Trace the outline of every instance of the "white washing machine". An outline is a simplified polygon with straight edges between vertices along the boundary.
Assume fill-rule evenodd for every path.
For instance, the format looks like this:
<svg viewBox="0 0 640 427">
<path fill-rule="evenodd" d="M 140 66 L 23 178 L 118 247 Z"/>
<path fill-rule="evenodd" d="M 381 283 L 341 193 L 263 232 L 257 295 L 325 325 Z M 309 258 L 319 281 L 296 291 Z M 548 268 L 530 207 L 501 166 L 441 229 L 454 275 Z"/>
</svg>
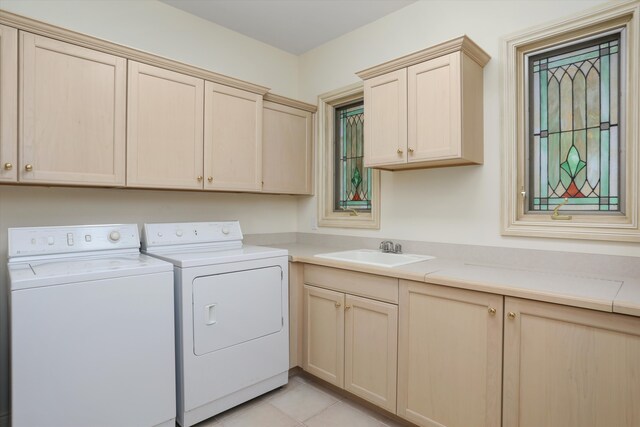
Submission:
<svg viewBox="0 0 640 427">
<path fill-rule="evenodd" d="M 138 225 L 98 225 L 92 226 L 13 228 L 8 231 L 11 337 L 11 414 L 13 427 L 52 427 L 175 426 L 175 373 L 173 291 L 173 268 L 171 264 L 140 254 Z"/>
<path fill-rule="evenodd" d="M 173 263 L 175 270 L 177 393 L 177 421 L 184 427 L 190 426 L 287 383 L 288 379 L 288 255 L 287 250 L 243 245 L 241 227 L 237 221 L 204 223 L 144 224 L 142 248 L 145 253 Z"/>
</svg>

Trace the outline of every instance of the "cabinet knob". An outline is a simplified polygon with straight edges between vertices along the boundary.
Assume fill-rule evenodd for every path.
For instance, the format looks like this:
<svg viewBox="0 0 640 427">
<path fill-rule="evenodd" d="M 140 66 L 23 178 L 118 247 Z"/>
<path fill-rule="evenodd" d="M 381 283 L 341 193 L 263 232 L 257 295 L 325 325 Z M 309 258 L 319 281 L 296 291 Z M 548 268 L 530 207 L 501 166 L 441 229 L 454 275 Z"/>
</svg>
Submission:
<svg viewBox="0 0 640 427">
<path fill-rule="evenodd" d="M 197 175 L 197 181 L 200 182 L 203 180 L 203 176 L 199 175 L 198 177 Z"/>
<path fill-rule="evenodd" d="M 12 163 L 5 163 L 4 165 L 4 169 L 7 170 L 11 170 L 13 167 Z"/>
<path fill-rule="evenodd" d="M 507 316 L 508 316 L 509 319 L 515 319 L 516 317 L 516 313 L 514 312 L 508 312 Z"/>
<path fill-rule="evenodd" d="M 33 170 L 33 166 L 31 164 L 27 164 L 25 165 L 25 169 L 27 172 L 31 172 Z"/>
<path fill-rule="evenodd" d="M 213 179 L 212 175 L 211 177 L 210 175 L 207 179 L 209 183 L 212 183 Z"/>
<path fill-rule="evenodd" d="M 353 306 L 348 304 L 346 305 L 345 306 L 345 311 L 347 309 L 351 309 L 352 307 Z"/>
<path fill-rule="evenodd" d="M 399 148 L 397 150 L 397 154 L 403 154 L 403 150 Z"/>
<path fill-rule="evenodd" d="M 341 307 L 341 303 L 340 302 L 336 302 L 335 305 L 336 309 L 337 308 Z"/>
<path fill-rule="evenodd" d="M 490 307 L 488 309 L 488 313 L 491 315 L 495 315 L 496 313 L 496 308 Z"/>
<path fill-rule="evenodd" d="M 409 148 L 408 150 L 410 154 L 413 154 L 414 153 L 414 149 L 413 148 Z"/>
</svg>

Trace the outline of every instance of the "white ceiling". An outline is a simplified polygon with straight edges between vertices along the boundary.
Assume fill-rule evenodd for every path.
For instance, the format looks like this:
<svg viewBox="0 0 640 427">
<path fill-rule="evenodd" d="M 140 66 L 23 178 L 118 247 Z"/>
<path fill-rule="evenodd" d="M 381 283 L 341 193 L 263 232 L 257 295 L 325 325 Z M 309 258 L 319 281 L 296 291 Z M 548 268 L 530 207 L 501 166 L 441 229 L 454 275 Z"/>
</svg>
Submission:
<svg viewBox="0 0 640 427">
<path fill-rule="evenodd" d="M 298 55 L 321 45 L 326 42 L 391 13 L 412 3 L 417 0 L 160 0 L 165 3 L 245 35 L 294 54 Z"/>
</svg>

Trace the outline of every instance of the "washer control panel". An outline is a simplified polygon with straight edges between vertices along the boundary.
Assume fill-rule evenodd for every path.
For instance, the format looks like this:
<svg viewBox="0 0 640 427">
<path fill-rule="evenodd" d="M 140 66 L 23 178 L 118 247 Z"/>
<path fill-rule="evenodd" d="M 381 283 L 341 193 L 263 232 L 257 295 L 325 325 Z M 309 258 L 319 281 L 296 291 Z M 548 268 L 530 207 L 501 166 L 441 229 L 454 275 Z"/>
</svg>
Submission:
<svg viewBox="0 0 640 427">
<path fill-rule="evenodd" d="M 70 253 L 118 249 L 139 248 L 140 244 L 137 224 L 118 224 L 113 225 L 70 226 L 52 227 L 35 227 L 13 228 L 8 229 L 9 257 Z"/>
<path fill-rule="evenodd" d="M 170 245 L 197 244 L 212 243 L 235 241 L 242 241 L 243 237 L 240 226 L 239 221 L 223 221 L 221 222 L 179 223 L 149 224 L 145 224 L 143 228 L 142 243 L 142 248 Z"/>
</svg>

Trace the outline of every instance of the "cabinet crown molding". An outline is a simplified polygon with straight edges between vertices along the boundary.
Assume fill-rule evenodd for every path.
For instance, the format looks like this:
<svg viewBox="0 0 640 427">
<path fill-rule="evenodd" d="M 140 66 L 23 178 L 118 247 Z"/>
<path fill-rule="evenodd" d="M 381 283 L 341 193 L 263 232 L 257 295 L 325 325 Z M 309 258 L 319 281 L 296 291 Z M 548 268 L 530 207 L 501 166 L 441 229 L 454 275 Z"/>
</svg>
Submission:
<svg viewBox="0 0 640 427">
<path fill-rule="evenodd" d="M 106 53 L 188 75 L 261 95 L 265 95 L 269 90 L 269 88 L 224 75 L 208 70 L 169 59 L 164 57 L 121 45 L 91 36 L 19 15 L 0 9 L 0 23 L 24 31 Z"/>
<path fill-rule="evenodd" d="M 401 57 L 367 69 L 357 72 L 357 76 L 364 80 L 368 79 L 427 61 L 442 56 L 455 52 L 461 51 L 483 68 L 492 57 L 488 54 L 467 36 L 464 35 Z"/>
<path fill-rule="evenodd" d="M 313 113 L 317 112 L 317 106 L 312 104 L 307 103 L 272 93 L 268 93 L 263 96 L 264 101 L 268 101 L 282 105 L 284 105 Z"/>
</svg>

